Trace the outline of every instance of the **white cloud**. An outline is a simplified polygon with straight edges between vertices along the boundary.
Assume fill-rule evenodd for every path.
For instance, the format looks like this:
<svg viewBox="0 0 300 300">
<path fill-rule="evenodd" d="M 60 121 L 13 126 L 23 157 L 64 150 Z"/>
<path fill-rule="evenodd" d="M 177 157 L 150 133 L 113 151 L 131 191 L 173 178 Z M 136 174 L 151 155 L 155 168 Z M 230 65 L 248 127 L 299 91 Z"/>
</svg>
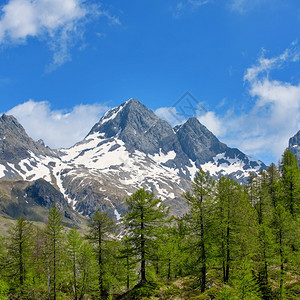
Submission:
<svg viewBox="0 0 300 300">
<path fill-rule="evenodd" d="M 191 117 L 197 117 L 198 120 L 204 125 L 214 134 L 218 136 L 224 135 L 225 133 L 225 128 L 223 125 L 222 120 L 218 117 L 216 116 L 215 112 L 211 111 L 208 111 L 203 114 L 199 115 L 197 114 L 203 112 L 201 111 L 195 110 L 195 115 L 188 116 Z M 181 114 L 177 112 L 176 107 L 162 107 L 155 110 L 155 114 L 162 119 L 166 121 L 172 126 L 174 127 L 176 125 L 184 123 L 187 119 Z"/>
<path fill-rule="evenodd" d="M 194 10 L 197 8 L 207 4 L 213 0 L 185 0 L 183 1 L 178 2 L 173 12 L 173 17 L 178 18 L 181 16 L 183 11 L 188 9 L 190 10 Z"/>
<path fill-rule="evenodd" d="M 227 129 L 227 142 L 239 148 L 249 154 L 256 155 L 264 154 L 268 153 L 277 160 L 279 159 L 284 150 L 288 145 L 289 138 L 295 134 L 300 128 L 300 84 L 294 84 L 284 81 L 272 79 L 270 75 L 272 70 L 282 68 L 289 63 L 296 63 L 299 59 L 299 51 L 295 48 L 291 49 L 287 49 L 277 57 L 265 58 L 264 54 L 258 59 L 257 64 L 247 69 L 244 77 L 244 81 L 253 100 L 253 105 L 250 111 L 238 117 L 231 116 L 224 119 L 224 124 Z"/>
<path fill-rule="evenodd" d="M 6 113 L 15 116 L 25 129 L 29 136 L 35 140 L 42 139 L 44 140 L 45 144 L 53 148 L 69 147 L 83 139 L 88 133 L 94 124 L 98 122 L 103 113 L 110 109 L 105 105 L 100 104 L 88 105 L 78 105 L 74 107 L 69 111 L 56 110 L 52 110 L 50 104 L 46 101 L 37 102 L 30 100 L 22 104 L 16 106 Z"/>
<path fill-rule="evenodd" d="M 266 51 L 263 48 L 262 53 L 262 54 L 259 58 L 257 64 L 247 69 L 246 73 L 244 76 L 244 81 L 252 82 L 258 79 L 259 77 L 264 76 L 268 76 L 270 71 L 281 68 L 285 63 L 294 62 L 298 61 L 299 59 L 299 51 L 296 47 L 292 47 L 294 48 L 287 48 L 283 53 L 276 57 L 270 58 L 265 58 L 264 56 Z M 294 41 L 292 45 L 295 46 L 294 43 Z"/>
<path fill-rule="evenodd" d="M 215 112 L 211 111 L 209 111 L 207 112 L 199 117 L 198 116 L 198 120 L 210 130 L 213 134 L 217 136 L 221 136 L 225 134 L 226 130 L 224 126 L 223 127 L 223 123 L 222 119 L 221 119 L 215 115 Z"/>
<path fill-rule="evenodd" d="M 272 5 L 273 7 L 275 4 L 276 0 L 230 0 L 229 3 L 232 10 L 243 14 L 251 10 L 260 6 L 268 3 Z"/>
<path fill-rule="evenodd" d="M 154 112 L 158 117 L 166 121 L 172 126 L 174 126 L 182 122 L 180 120 L 178 117 L 178 115 L 175 107 L 161 107 L 157 109 Z"/>
<path fill-rule="evenodd" d="M 212 111 L 208 111 L 199 116 L 195 109 L 195 115 L 203 125 L 204 125 L 224 142 L 225 142 L 231 147 L 236 147 L 248 154 L 257 158 L 263 157 L 266 163 L 277 162 L 288 145 L 289 138 L 298 132 L 300 128 L 300 83 L 294 84 L 286 80 L 271 79 L 272 71 L 285 68 L 290 64 L 299 62 L 300 51 L 297 47 L 297 43 L 293 42 L 290 48 L 286 49 L 283 53 L 277 56 L 269 58 L 265 57 L 266 50 L 262 50 L 262 55 L 258 58 L 257 63 L 246 70 L 244 77 L 244 83 L 251 98 L 250 106 L 249 110 L 237 114 L 234 107 L 227 111 L 225 116 L 220 117 Z M 174 107 L 172 108 L 164 107 L 156 110 L 156 114 L 160 117 L 168 121 L 173 126 L 185 121 Z M 224 105 L 225 101 L 224 99 L 217 108 Z M 226 98 L 227 106 L 229 101 Z"/>
<path fill-rule="evenodd" d="M 255 9 L 257 10 L 258 8 L 265 7 L 267 4 L 273 8 L 283 4 L 278 0 L 228 0 L 223 2 L 227 8 L 233 12 L 238 12 L 236 13 L 244 14 Z M 188 10 L 193 11 L 200 7 L 209 3 L 220 3 L 223 1 L 205 0 L 182 0 L 178 1 L 173 11 L 173 16 L 178 19 L 183 13 L 184 11 Z"/>
<path fill-rule="evenodd" d="M 53 60 L 49 69 L 51 70 L 71 59 L 70 49 L 76 41 L 82 37 L 84 25 L 90 20 L 92 15 L 105 16 L 111 23 L 118 24 L 119 22 L 118 18 L 110 15 L 107 11 L 101 10 L 99 5 L 97 6 L 88 4 L 81 0 L 9 0 L 7 4 L 2 6 L 0 14 L 0 44 L 16 44 L 25 43 L 31 37 L 42 39 L 46 40 L 53 54 Z"/>
</svg>

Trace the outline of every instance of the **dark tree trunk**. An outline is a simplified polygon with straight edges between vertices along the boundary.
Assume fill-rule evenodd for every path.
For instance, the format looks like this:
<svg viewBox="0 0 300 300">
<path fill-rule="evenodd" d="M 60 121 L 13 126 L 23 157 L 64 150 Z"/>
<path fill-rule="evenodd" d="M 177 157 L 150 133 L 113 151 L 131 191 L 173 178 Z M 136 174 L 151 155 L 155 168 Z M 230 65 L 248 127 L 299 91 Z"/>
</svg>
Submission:
<svg viewBox="0 0 300 300">
<path fill-rule="evenodd" d="M 143 211 L 141 211 L 141 281 L 142 283 L 147 282 L 146 277 L 146 267 L 145 250 L 145 245 L 144 230 L 144 218 Z"/>
<path fill-rule="evenodd" d="M 201 269 L 201 283 L 200 287 L 202 294 L 205 290 L 206 286 L 206 257 L 204 235 L 204 231 L 203 216 L 203 212 L 201 208 L 200 223 L 201 229 L 200 227 L 201 233 L 200 232 L 201 238 L 201 264 L 202 262 Z M 202 197 L 201 199 L 201 206 L 202 204 Z"/>
<path fill-rule="evenodd" d="M 74 299 L 76 300 L 78 299 L 77 294 L 77 287 L 76 272 L 76 257 L 74 253 L 73 260 L 73 268 L 74 284 Z"/>
<path fill-rule="evenodd" d="M 127 291 L 129 291 L 130 287 L 130 278 L 129 274 L 130 270 L 129 261 L 129 256 L 126 257 L 127 271 Z"/>
<path fill-rule="evenodd" d="M 227 283 L 229 280 L 230 261 L 230 245 L 229 241 L 230 233 L 230 228 L 228 224 L 226 232 L 226 259 L 225 266 L 226 264 L 225 273 L 225 278 L 224 282 Z"/>
<path fill-rule="evenodd" d="M 56 300 L 56 242 L 55 237 L 54 235 L 53 244 L 53 252 L 54 250 L 53 257 L 53 289 L 54 295 L 53 299 Z"/>
<path fill-rule="evenodd" d="M 283 284 L 284 268 L 284 262 L 283 251 L 282 246 L 283 248 L 282 241 L 282 230 L 280 229 L 279 233 L 279 237 L 280 253 L 280 300 L 283 299 Z"/>
<path fill-rule="evenodd" d="M 103 283 L 103 279 L 102 272 L 103 274 L 102 261 L 102 231 L 101 224 L 99 224 L 98 231 L 98 257 L 99 275 L 99 279 L 98 277 L 99 283 L 100 299 L 102 299 L 104 294 Z"/>
<path fill-rule="evenodd" d="M 168 274 L 167 277 L 169 281 L 171 278 L 171 260 L 169 257 L 168 262 Z"/>
</svg>

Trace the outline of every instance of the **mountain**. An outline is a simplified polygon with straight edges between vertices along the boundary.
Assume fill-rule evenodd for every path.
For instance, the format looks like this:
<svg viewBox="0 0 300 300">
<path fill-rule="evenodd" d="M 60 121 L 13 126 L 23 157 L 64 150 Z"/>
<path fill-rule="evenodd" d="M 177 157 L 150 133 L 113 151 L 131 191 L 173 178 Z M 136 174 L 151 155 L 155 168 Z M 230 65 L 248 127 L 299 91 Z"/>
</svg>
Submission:
<svg viewBox="0 0 300 300">
<path fill-rule="evenodd" d="M 6 178 L 21 178 L 31 170 L 31 167 L 28 165 L 24 165 L 26 170 L 23 170 L 19 165 L 20 162 L 27 159 L 31 160 L 32 164 L 38 164 L 39 162 L 38 156 L 58 157 L 55 151 L 45 147 L 44 145 L 39 142 L 36 142 L 28 136 L 24 129 L 13 116 L 8 116 L 4 114 L 0 117 L 0 176 Z"/>
<path fill-rule="evenodd" d="M 126 203 L 125 199 L 139 188 L 149 189 L 162 198 L 165 204 L 170 206 L 172 214 L 182 215 L 186 210 L 182 197 L 182 193 L 191 188 L 191 182 L 196 172 L 200 167 L 216 178 L 221 174 L 230 176 L 244 183 L 252 172 L 257 172 L 266 167 L 262 162 L 252 159 L 237 149 L 229 147 L 220 141 L 203 125 L 195 118 L 190 118 L 183 124 L 174 128 L 154 114 L 151 110 L 135 99 L 131 99 L 119 106 L 108 111 L 93 127 L 86 137 L 80 142 L 68 149 L 52 150 L 46 147 L 40 142 L 34 142 L 26 133 L 20 124 L 12 117 L 3 115 L 0 135 L 1 141 L 6 143 L 5 149 L 13 149 L 11 156 L 7 154 L 0 156 L 0 177 L 5 178 L 19 178 L 23 180 L 32 181 L 42 178 L 59 190 L 72 208 L 84 215 L 90 216 L 97 209 L 106 211 L 117 220 L 121 219 L 121 214 L 126 212 Z M 1 153 L 11 153 L 7 150 Z"/>
<path fill-rule="evenodd" d="M 63 217 L 63 224 L 70 227 L 74 226 L 79 227 L 86 225 L 86 220 L 72 209 L 68 204 L 63 195 L 48 182 L 42 179 L 30 182 L 21 180 L 1 179 L 0 182 L 0 221 L 1 227 L 5 227 L 6 222 L 3 222 L 4 219 L 16 219 L 22 216 L 31 221 L 46 223 L 47 219 L 48 208 L 54 203 L 61 213 Z M 5 235 L 5 228 L 1 228 L 0 232 Z"/>
<path fill-rule="evenodd" d="M 294 136 L 289 139 L 289 145 L 288 147 L 293 154 L 300 160 L 300 129 Z"/>
</svg>

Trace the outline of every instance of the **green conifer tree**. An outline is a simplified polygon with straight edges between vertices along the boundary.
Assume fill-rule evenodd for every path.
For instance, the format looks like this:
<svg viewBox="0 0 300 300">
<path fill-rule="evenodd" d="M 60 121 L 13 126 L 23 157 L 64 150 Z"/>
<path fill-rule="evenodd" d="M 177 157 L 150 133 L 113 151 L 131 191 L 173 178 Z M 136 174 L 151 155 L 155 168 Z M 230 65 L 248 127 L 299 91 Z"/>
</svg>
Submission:
<svg viewBox="0 0 300 300">
<path fill-rule="evenodd" d="M 48 222 L 45 229 L 46 239 L 46 247 L 48 270 L 48 292 L 52 297 L 55 300 L 57 299 L 57 291 L 58 281 L 62 264 L 63 246 L 63 232 L 62 217 L 59 210 L 54 203 L 51 207 L 49 211 L 48 218 Z"/>
<path fill-rule="evenodd" d="M 24 293 L 24 285 L 28 271 L 30 267 L 30 260 L 32 249 L 32 236 L 33 230 L 32 223 L 27 221 L 21 216 L 17 221 L 16 225 L 12 226 L 9 231 L 9 236 L 7 248 L 8 250 L 8 262 L 7 266 L 12 279 L 12 284 L 14 288 L 18 288 L 16 292 Z"/>
<path fill-rule="evenodd" d="M 105 264 L 107 263 L 109 254 L 109 243 L 113 236 L 115 232 L 115 224 L 113 220 L 105 213 L 100 211 L 96 211 L 93 216 L 92 220 L 89 225 L 89 230 L 85 237 L 91 244 L 94 250 L 96 256 L 98 267 L 98 286 L 99 298 L 101 299 L 106 297 L 108 293 L 107 287 L 105 287 L 104 279 L 105 275 Z"/>
<path fill-rule="evenodd" d="M 199 170 L 195 176 L 193 184 L 193 194 L 186 192 L 184 196 L 191 209 L 189 214 L 187 217 L 190 227 L 192 246 L 190 249 L 195 253 L 197 253 L 197 264 L 195 265 L 195 269 L 199 275 L 200 287 L 201 292 L 204 292 L 206 287 L 206 277 L 209 258 L 209 251 L 212 240 L 211 236 L 212 232 L 212 221 L 211 217 L 213 212 L 214 194 L 214 182 L 210 176 L 202 170 Z M 199 270 L 197 267 L 198 264 Z"/>
<path fill-rule="evenodd" d="M 83 241 L 78 232 L 74 227 L 73 229 L 71 229 L 67 235 L 67 244 L 66 248 L 67 252 L 67 256 L 72 275 L 71 278 L 74 300 L 78 300 L 79 288 L 79 263 L 80 249 L 82 245 Z"/>
<path fill-rule="evenodd" d="M 128 241 L 130 245 L 131 255 L 136 257 L 138 262 L 140 262 L 140 283 L 142 284 L 147 282 L 147 277 L 146 264 L 153 259 L 155 252 L 155 245 L 158 238 L 158 229 L 165 223 L 168 212 L 167 208 L 162 204 L 160 199 L 155 199 L 154 194 L 144 190 L 145 189 L 140 189 L 127 199 L 128 209 L 127 213 L 124 218 L 124 222 L 128 233 Z"/>
<path fill-rule="evenodd" d="M 94 289 L 95 284 L 94 284 L 97 279 L 97 264 L 94 251 L 90 243 L 86 241 L 81 244 L 78 255 L 78 278 L 77 282 L 78 286 L 78 299 L 81 300 L 84 298 L 85 294 L 92 292 Z"/>
<path fill-rule="evenodd" d="M 266 183 L 267 181 L 266 172 L 262 172 L 261 174 L 251 177 L 249 181 L 250 191 L 250 201 L 255 209 L 256 213 L 257 227 L 257 244 L 258 246 L 254 254 L 254 262 L 257 263 L 257 278 L 262 296 L 263 299 L 272 299 L 271 288 L 269 278 L 269 265 L 271 253 L 270 249 L 271 247 L 271 238 L 270 225 L 271 219 L 270 217 L 272 209 L 272 206 L 269 200 Z"/>
<path fill-rule="evenodd" d="M 288 149 L 286 149 L 282 157 L 280 168 L 282 176 L 284 192 L 284 204 L 288 210 L 294 220 L 299 216 L 300 210 L 300 173 L 297 159 L 292 152 Z"/>
</svg>

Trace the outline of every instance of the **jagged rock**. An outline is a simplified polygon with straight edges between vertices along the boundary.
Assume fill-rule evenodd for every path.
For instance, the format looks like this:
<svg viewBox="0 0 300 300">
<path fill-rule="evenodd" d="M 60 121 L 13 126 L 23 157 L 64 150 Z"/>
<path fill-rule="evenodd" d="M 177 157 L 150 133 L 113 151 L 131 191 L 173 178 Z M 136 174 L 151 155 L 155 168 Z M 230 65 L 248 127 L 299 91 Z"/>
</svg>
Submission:
<svg viewBox="0 0 300 300">
<path fill-rule="evenodd" d="M 36 155 L 44 155 L 55 156 L 55 152 L 45 147 L 39 143 L 30 138 L 27 134 L 24 129 L 21 125 L 14 117 L 3 114 L 0 118 L 0 161 L 3 162 L 16 163 L 23 159 L 31 157 L 32 153 Z"/>
<path fill-rule="evenodd" d="M 37 179 L 33 184 L 26 188 L 25 192 L 28 200 L 32 200 L 36 202 L 38 205 L 48 207 L 48 208 L 54 204 L 52 203 L 55 203 L 58 209 L 62 210 L 64 206 L 68 206 L 67 202 L 64 198 L 63 194 L 57 190 L 48 182 L 43 179 Z"/>
<path fill-rule="evenodd" d="M 289 145 L 288 147 L 293 154 L 298 158 L 298 161 L 300 161 L 300 129 L 294 136 L 289 139 Z"/>
</svg>

